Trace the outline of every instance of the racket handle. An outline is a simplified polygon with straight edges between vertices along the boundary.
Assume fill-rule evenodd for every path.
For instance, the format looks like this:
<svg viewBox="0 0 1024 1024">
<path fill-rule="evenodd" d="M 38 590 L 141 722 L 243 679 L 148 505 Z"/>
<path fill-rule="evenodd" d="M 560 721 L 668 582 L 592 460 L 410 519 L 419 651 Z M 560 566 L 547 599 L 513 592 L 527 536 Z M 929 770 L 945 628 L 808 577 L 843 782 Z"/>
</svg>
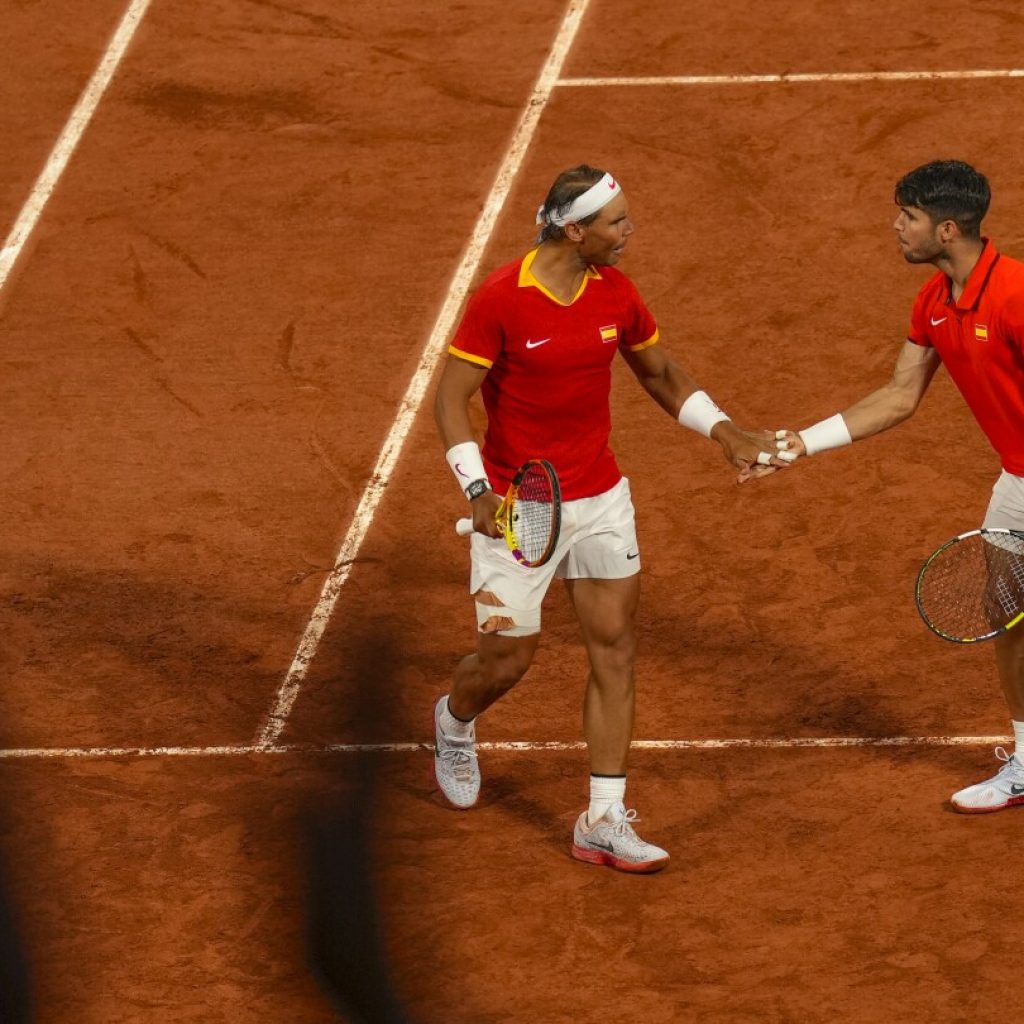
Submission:
<svg viewBox="0 0 1024 1024">
<path fill-rule="evenodd" d="M 468 537 L 474 532 L 473 523 L 472 519 L 468 518 L 460 518 L 456 524 L 456 532 L 459 536 Z"/>
</svg>

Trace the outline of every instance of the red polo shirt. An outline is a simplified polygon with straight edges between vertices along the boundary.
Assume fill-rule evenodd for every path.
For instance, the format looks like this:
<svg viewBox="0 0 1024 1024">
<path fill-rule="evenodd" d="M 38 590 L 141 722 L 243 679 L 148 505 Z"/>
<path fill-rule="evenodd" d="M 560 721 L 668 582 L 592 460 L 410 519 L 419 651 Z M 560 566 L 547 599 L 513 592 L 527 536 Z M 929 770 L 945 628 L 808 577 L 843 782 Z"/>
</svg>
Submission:
<svg viewBox="0 0 1024 1024">
<path fill-rule="evenodd" d="M 481 391 L 488 422 L 482 454 L 490 480 L 498 492 L 504 492 L 519 466 L 529 458 L 547 458 L 557 470 L 564 500 L 595 496 L 613 487 L 622 477 L 608 444 L 611 427 L 610 403 L 611 365 L 620 346 L 636 352 L 658 341 L 658 327 L 633 284 L 624 274 L 612 267 L 588 268 L 577 295 L 567 304 L 560 301 L 537 280 L 531 270 L 537 251 L 492 273 L 473 295 L 448 352 L 488 369 Z"/>
<path fill-rule="evenodd" d="M 940 272 L 929 279 L 918 294 L 912 314 L 909 341 L 922 346 L 934 347 L 1000 459 L 1006 472 L 1024 476 L 1024 264 L 998 253 L 989 240 L 984 238 L 984 248 L 958 301 L 953 301 L 950 277 Z"/>
</svg>

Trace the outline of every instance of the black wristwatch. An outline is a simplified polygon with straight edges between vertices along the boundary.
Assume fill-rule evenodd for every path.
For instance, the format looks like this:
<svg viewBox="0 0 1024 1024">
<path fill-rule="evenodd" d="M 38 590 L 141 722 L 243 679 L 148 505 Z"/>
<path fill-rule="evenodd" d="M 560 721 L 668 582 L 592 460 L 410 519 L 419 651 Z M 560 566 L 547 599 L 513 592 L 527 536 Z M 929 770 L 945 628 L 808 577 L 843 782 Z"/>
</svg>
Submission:
<svg viewBox="0 0 1024 1024">
<path fill-rule="evenodd" d="M 470 501 L 474 500 L 493 488 L 490 485 L 486 479 L 481 478 L 470 483 L 465 489 L 465 494 Z"/>
</svg>

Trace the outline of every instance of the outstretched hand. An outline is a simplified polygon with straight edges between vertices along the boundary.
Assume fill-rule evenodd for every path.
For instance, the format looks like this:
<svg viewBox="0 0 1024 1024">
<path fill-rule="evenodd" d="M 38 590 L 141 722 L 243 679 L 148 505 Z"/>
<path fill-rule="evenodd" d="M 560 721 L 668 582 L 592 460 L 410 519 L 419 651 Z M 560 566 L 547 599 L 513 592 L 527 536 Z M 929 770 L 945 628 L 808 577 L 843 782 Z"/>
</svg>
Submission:
<svg viewBox="0 0 1024 1024">
<path fill-rule="evenodd" d="M 781 440 L 776 438 L 776 432 L 766 430 L 750 431 L 739 428 L 730 421 L 721 421 L 712 432 L 712 437 L 721 444 L 725 458 L 740 471 L 738 482 L 742 482 L 753 477 L 759 469 L 770 472 L 785 467 L 798 456 L 781 447 Z"/>
<path fill-rule="evenodd" d="M 789 464 L 801 456 L 806 455 L 806 449 L 803 442 L 797 433 L 788 429 L 781 429 L 774 431 L 756 431 L 758 438 L 768 437 L 779 458 L 784 466 Z M 774 473 L 781 466 L 775 462 L 765 464 L 763 459 L 742 468 L 736 483 L 742 483 Z"/>
</svg>

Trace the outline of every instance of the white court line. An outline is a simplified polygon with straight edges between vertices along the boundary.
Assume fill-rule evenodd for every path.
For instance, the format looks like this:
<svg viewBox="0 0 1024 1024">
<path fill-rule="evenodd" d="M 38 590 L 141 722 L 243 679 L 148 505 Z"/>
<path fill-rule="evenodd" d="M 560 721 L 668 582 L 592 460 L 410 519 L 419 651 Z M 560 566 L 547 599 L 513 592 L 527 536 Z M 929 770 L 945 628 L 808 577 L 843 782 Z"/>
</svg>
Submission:
<svg viewBox="0 0 1024 1024">
<path fill-rule="evenodd" d="M 548 101 L 590 0 L 571 0 L 548 56 L 524 109 L 463 256 L 449 286 L 446 299 L 420 357 L 419 363 L 400 403 L 399 410 L 382 447 L 375 468 L 357 506 L 354 516 L 299 645 L 292 663 L 266 719 L 258 731 L 254 743 L 261 748 L 275 744 L 283 730 L 336 603 L 394 470 L 445 344 L 477 270 L 500 213 Z"/>
<path fill-rule="evenodd" d="M 0 293 L 4 287 L 16 262 L 60 179 L 148 8 L 152 0 L 132 0 L 112 38 L 104 55 L 69 117 L 67 122 L 0 252 Z"/>
<path fill-rule="evenodd" d="M 1024 69 L 979 69 L 973 70 L 818 73 L 787 73 L 773 74 L 610 77 L 585 77 L 561 79 L 555 84 L 560 87 L 659 86 L 688 85 L 727 85 L 830 82 L 837 83 L 849 83 L 875 81 L 958 80 L 1004 78 L 1024 78 Z"/>
<path fill-rule="evenodd" d="M 383 753 L 407 753 L 433 750 L 433 742 L 397 742 L 393 743 L 333 744 L 316 746 L 299 744 L 262 744 L 189 747 L 105 747 L 0 749 L 0 760 L 69 759 L 97 760 L 102 759 L 171 757 L 234 757 L 251 755 Z M 1013 736 L 901 736 L 897 737 L 861 737 L 747 738 L 688 740 L 640 740 L 631 742 L 634 750 L 809 749 L 917 747 L 936 746 L 990 746 L 1012 742 Z M 586 749 L 583 741 L 499 741 L 477 743 L 477 751 L 514 752 L 560 752 Z"/>
</svg>

